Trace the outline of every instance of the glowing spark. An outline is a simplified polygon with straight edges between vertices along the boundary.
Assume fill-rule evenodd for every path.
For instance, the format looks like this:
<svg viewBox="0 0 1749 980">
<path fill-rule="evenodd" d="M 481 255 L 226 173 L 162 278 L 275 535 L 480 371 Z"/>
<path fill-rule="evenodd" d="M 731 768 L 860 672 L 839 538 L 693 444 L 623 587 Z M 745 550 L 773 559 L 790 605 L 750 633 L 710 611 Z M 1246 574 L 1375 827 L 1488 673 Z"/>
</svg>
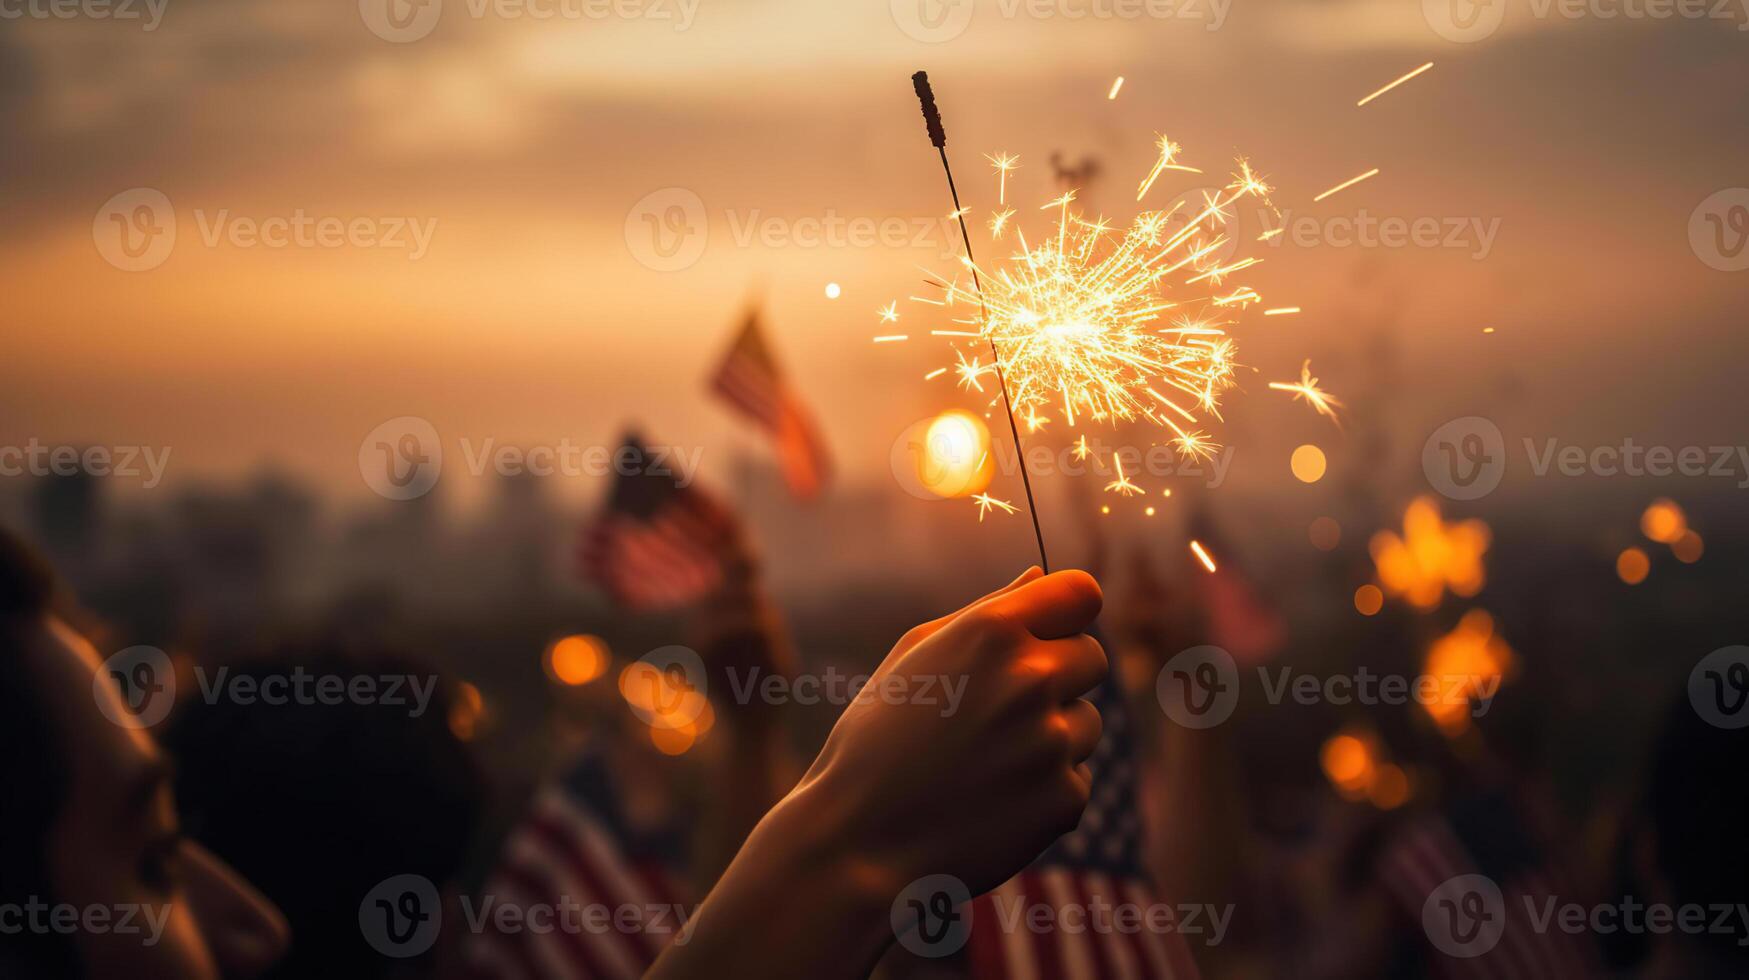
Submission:
<svg viewBox="0 0 1749 980">
<path fill-rule="evenodd" d="M 1363 106 L 1396 87 L 1425 72 L 1433 67 L 1433 62 L 1428 62 L 1391 82 L 1357 102 L 1357 106 Z"/>
<path fill-rule="evenodd" d="M 1003 153 L 985 156 L 992 163 L 999 176 L 1000 181 L 999 190 L 999 203 L 1005 204 L 1006 179 L 1009 172 L 1018 168 L 1018 157 L 1013 157 Z"/>
<path fill-rule="evenodd" d="M 1258 241 L 1266 241 L 1282 234 L 1284 229 L 1279 227 L 1264 232 L 1258 236 Z"/>
<path fill-rule="evenodd" d="M 896 302 L 890 302 L 887 307 L 880 311 L 881 323 L 887 323 L 895 322 L 901 317 L 897 309 Z"/>
<path fill-rule="evenodd" d="M 1117 472 L 1117 479 L 1105 487 L 1106 492 L 1117 492 L 1127 497 L 1142 493 L 1142 489 L 1127 478 L 1123 471 L 1121 460 L 1121 456 L 1114 454 L 1112 458 Z"/>
<path fill-rule="evenodd" d="M 989 225 L 992 239 L 1000 239 L 1008 221 L 1015 213 L 1013 209 L 1006 209 L 993 215 Z"/>
<path fill-rule="evenodd" d="M 1374 176 L 1380 172 L 1379 168 L 1374 168 L 1369 171 L 1340 184 L 1314 197 L 1314 203 L 1319 202 L 1339 192 Z"/>
<path fill-rule="evenodd" d="M 878 344 L 883 343 L 902 342 L 908 340 L 908 335 L 885 335 L 873 337 L 873 342 Z"/>
<path fill-rule="evenodd" d="M 1124 83 L 1124 76 L 1118 76 L 1114 82 L 1108 94 L 1108 100 L 1115 100 Z"/>
<path fill-rule="evenodd" d="M 1302 311 L 1300 307 L 1280 307 L 1263 311 L 1263 316 L 1272 316 L 1296 314 Z"/>
<path fill-rule="evenodd" d="M 1091 451 L 1087 445 L 1086 436 L 1082 434 L 1079 438 L 1074 448 L 1074 456 L 1077 461 L 1083 461 L 1087 458 Z"/>
<path fill-rule="evenodd" d="M 1199 169 L 1181 165 L 1174 163 L 1174 158 L 1181 148 L 1178 144 L 1172 143 L 1166 135 L 1162 134 L 1157 137 L 1156 145 L 1160 152 L 1159 158 L 1148 176 L 1141 182 L 1136 199 L 1140 201 L 1162 173 L 1168 169 L 1199 174 L 1203 172 Z"/>
<path fill-rule="evenodd" d="M 1189 544 L 1190 549 L 1207 570 L 1207 571 L 1214 574 L 1217 570 L 1216 564 L 1200 542 L 1193 539 Z"/>
<path fill-rule="evenodd" d="M 974 356 L 970 361 L 966 360 L 965 356 L 962 352 L 959 356 L 959 363 L 955 366 L 955 370 L 959 377 L 957 384 L 961 387 L 969 389 L 974 389 L 980 392 L 984 390 L 979 380 L 983 376 L 994 372 L 994 365 L 981 365 L 979 359 Z"/>
<path fill-rule="evenodd" d="M 979 520 L 981 524 L 985 515 L 993 509 L 998 509 L 1007 514 L 1012 514 L 1016 512 L 1016 507 L 1009 503 L 992 497 L 986 494 L 979 494 L 971 497 L 978 506 Z"/>
<path fill-rule="evenodd" d="M 963 331 L 941 330 L 930 330 L 931 336 L 954 337 L 962 337 L 975 338 L 979 336 L 977 332 Z"/>
<path fill-rule="evenodd" d="M 1319 379 L 1312 377 L 1309 372 L 1309 359 L 1302 365 L 1302 374 L 1300 383 L 1291 383 L 1273 382 L 1268 385 L 1269 389 L 1287 391 L 1293 393 L 1296 399 L 1303 398 L 1313 407 L 1318 414 L 1325 415 L 1334 420 L 1338 419 L 1333 408 L 1340 407 L 1341 402 L 1318 387 Z"/>
<path fill-rule="evenodd" d="M 949 221 L 956 221 L 971 211 L 970 207 L 963 207 L 959 209 L 948 213 L 945 218 Z"/>
<path fill-rule="evenodd" d="M 940 376 L 949 370 L 945 366 L 931 371 L 924 376 L 924 380 L 928 381 Z"/>
<path fill-rule="evenodd" d="M 1495 327 L 1487 327 L 1482 329 L 1482 333 L 1487 334 L 1491 334 L 1495 333 Z"/>
</svg>

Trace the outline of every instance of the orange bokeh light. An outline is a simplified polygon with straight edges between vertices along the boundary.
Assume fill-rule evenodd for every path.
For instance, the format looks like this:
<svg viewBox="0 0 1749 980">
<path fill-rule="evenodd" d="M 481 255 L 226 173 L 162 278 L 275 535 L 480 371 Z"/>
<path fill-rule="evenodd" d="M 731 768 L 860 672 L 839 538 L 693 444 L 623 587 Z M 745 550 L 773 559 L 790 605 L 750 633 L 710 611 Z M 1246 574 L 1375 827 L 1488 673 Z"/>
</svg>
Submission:
<svg viewBox="0 0 1749 980">
<path fill-rule="evenodd" d="M 1647 507 L 1641 518 L 1641 528 L 1644 535 L 1650 540 L 1665 544 L 1673 544 L 1680 540 L 1687 531 L 1686 516 L 1679 506 L 1667 498 L 1660 498 Z"/>
<path fill-rule="evenodd" d="M 1405 514 L 1403 535 L 1381 529 L 1369 544 L 1382 590 L 1388 595 L 1402 598 L 1418 609 L 1429 610 L 1438 607 L 1446 591 L 1465 598 L 1478 594 L 1486 582 L 1483 559 L 1492 540 L 1487 524 L 1476 519 L 1446 524 L 1435 501 L 1426 496 L 1412 500 Z"/>
<path fill-rule="evenodd" d="M 610 657 L 606 644 L 598 638 L 590 635 L 572 635 L 559 639 L 549 646 L 546 657 L 547 672 L 552 679 L 561 685 L 575 687 L 590 683 L 606 673 Z"/>
<path fill-rule="evenodd" d="M 1434 697 L 1423 705 L 1445 734 L 1458 735 L 1469 727 L 1471 702 L 1475 699 L 1491 697 L 1511 672 L 1514 661 L 1513 651 L 1496 633 L 1493 618 L 1484 610 L 1471 610 L 1464 615 L 1454 630 L 1433 642 L 1425 659 L 1423 676 L 1433 681 Z"/>
<path fill-rule="evenodd" d="M 1622 551 L 1618 556 L 1616 562 L 1616 572 L 1621 581 L 1630 585 L 1638 585 L 1648 577 L 1650 569 L 1650 559 L 1641 548 L 1631 547 Z"/>
</svg>

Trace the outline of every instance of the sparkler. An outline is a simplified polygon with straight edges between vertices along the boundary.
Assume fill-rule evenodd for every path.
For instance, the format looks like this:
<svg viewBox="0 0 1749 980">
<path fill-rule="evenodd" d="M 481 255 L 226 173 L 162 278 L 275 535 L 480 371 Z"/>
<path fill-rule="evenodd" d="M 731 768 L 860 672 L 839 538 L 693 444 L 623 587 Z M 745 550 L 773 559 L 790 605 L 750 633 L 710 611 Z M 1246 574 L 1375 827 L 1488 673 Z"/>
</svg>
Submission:
<svg viewBox="0 0 1749 980">
<path fill-rule="evenodd" d="M 1206 418 L 1219 420 L 1222 396 L 1235 385 L 1236 345 L 1229 333 L 1243 312 L 1262 298 L 1256 290 L 1232 281 L 1263 260 L 1233 254 L 1238 241 L 1230 227 L 1242 199 L 1255 199 L 1276 215 L 1268 182 L 1241 157 L 1226 184 L 1163 209 L 1141 210 L 1126 226 L 1079 211 L 1073 187 L 1037 208 L 1051 217 L 1047 232 L 1029 232 L 1006 204 L 1006 182 L 1016 160 L 1005 154 L 990 156 L 1004 207 L 987 221 L 992 242 L 1014 241 L 1006 261 L 986 268 L 977 262 L 945 147 L 946 138 L 925 72 L 912 76 L 932 143 L 939 151 L 966 252 L 952 275 L 929 274 L 928 283 L 939 292 L 909 299 L 942 309 L 958 329 L 930 329 L 930 335 L 984 342 L 990 358 L 956 346 L 955 363 L 928 374 L 932 379 L 952 369 L 960 388 L 984 393 L 984 378 L 995 378 L 1016 449 L 1022 459 L 1021 424 L 1032 434 L 1054 425 L 1150 423 L 1164 430 L 1164 441 L 1184 457 L 1209 457 L 1218 447 L 1202 427 Z M 1165 135 L 1156 136 L 1158 158 L 1137 188 L 1140 202 L 1167 171 L 1201 175 L 1203 170 L 1180 161 L 1181 147 Z M 1336 400 L 1321 390 L 1307 368 L 1290 391 L 1333 418 Z M 1152 493 L 1133 480 L 1113 453 L 1116 477 L 1104 490 L 1127 497 Z M 1042 565 L 1045 547 L 1029 475 L 1024 464 L 1021 471 Z M 1082 435 L 1072 447 L 1078 461 L 1093 453 Z M 974 498 L 982 518 L 1000 504 Z M 1268 316 L 1298 313 L 1298 306 L 1265 310 Z M 883 323 L 897 320 L 896 305 L 880 312 Z"/>
<path fill-rule="evenodd" d="M 971 243 L 945 147 L 946 136 L 926 71 L 918 71 L 913 76 L 914 89 L 919 99 L 931 143 L 937 148 L 948 184 L 966 252 L 966 261 L 972 272 L 975 288 L 981 296 L 982 289 L 972 255 Z M 1023 452 L 998 348 L 994 337 L 988 337 L 993 360 L 993 366 L 1002 395 L 1012 437 L 1018 458 Z M 1021 473 L 1040 558 L 1041 569 L 1048 574 L 1049 564 L 1030 481 L 1030 477 L 1022 459 Z M 997 163 L 1005 182 L 1008 167 Z M 981 504 L 980 518 L 989 508 Z M 975 385 L 975 372 L 970 378 Z"/>
</svg>

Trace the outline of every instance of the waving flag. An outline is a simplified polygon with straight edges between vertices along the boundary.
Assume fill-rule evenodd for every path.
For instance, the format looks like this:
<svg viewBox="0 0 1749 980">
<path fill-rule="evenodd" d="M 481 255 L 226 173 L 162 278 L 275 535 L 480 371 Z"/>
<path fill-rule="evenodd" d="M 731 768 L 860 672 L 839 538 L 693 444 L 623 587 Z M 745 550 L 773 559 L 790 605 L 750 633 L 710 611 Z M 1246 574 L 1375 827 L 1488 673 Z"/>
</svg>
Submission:
<svg viewBox="0 0 1749 980">
<path fill-rule="evenodd" d="M 634 980 L 642 975 L 690 918 L 691 908 L 680 873 L 684 858 L 683 833 L 673 828 L 654 831 L 635 829 L 625 817 L 602 758 L 587 754 L 562 781 L 542 792 L 523 821 L 507 837 L 498 864 L 488 878 L 480 899 L 523 909 L 574 908 L 579 927 L 497 929 L 489 927 L 469 937 L 465 952 L 474 976 L 487 980 Z"/>
<path fill-rule="evenodd" d="M 735 529 L 722 507 L 696 486 L 684 485 L 664 467 L 645 465 L 650 456 L 639 436 L 629 434 L 614 459 L 630 459 L 634 465 L 621 467 L 602 514 L 583 530 L 577 549 L 578 575 L 597 584 L 618 604 L 634 611 L 672 608 L 692 603 L 720 586 L 724 573 L 724 549 Z"/>
<path fill-rule="evenodd" d="M 1181 933 L 1148 928 L 1146 911 L 1161 905 L 1144 870 L 1133 735 L 1121 692 L 1114 681 L 1107 681 L 1092 698 L 1104 721 L 1103 737 L 1088 763 L 1093 775 L 1091 799 L 1076 830 L 1062 837 L 1028 868 L 993 891 L 974 900 L 969 943 L 969 971 L 974 980 L 1105 980 L 1112 978 L 1159 980 L 1195 980 L 1200 976 Z M 1130 905 L 1142 911 L 1140 928 L 1095 928 L 1091 914 L 1087 927 L 1067 928 L 1066 908 L 1092 911 Z M 1035 930 L 1025 927 L 1030 909 L 1049 905 L 1056 928 Z"/>
<path fill-rule="evenodd" d="M 832 464 L 809 411 L 787 384 L 763 334 L 759 313 L 756 309 L 748 317 L 711 380 L 713 391 L 771 435 L 775 442 L 780 468 L 787 486 L 798 499 L 809 500 L 819 495 L 829 477 Z"/>
</svg>

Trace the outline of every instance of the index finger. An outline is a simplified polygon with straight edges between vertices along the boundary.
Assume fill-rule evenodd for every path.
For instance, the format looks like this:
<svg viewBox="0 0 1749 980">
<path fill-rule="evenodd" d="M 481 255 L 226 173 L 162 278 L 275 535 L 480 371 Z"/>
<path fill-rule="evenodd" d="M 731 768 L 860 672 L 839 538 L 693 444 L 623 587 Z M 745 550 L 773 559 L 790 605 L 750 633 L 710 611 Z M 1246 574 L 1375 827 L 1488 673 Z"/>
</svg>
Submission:
<svg viewBox="0 0 1749 980">
<path fill-rule="evenodd" d="M 1096 580 L 1083 570 L 1068 570 L 1040 577 L 979 603 L 977 608 L 991 611 L 1024 627 L 1035 637 L 1046 640 L 1070 637 L 1083 632 L 1090 627 L 1102 608 L 1102 592 Z"/>
<path fill-rule="evenodd" d="M 895 647 L 901 652 L 907 651 L 968 611 L 998 597 L 1009 593 L 1042 576 L 1042 572 L 1037 565 L 1030 567 L 1012 582 L 967 604 L 954 612 L 919 625 L 906 633 Z"/>
</svg>

